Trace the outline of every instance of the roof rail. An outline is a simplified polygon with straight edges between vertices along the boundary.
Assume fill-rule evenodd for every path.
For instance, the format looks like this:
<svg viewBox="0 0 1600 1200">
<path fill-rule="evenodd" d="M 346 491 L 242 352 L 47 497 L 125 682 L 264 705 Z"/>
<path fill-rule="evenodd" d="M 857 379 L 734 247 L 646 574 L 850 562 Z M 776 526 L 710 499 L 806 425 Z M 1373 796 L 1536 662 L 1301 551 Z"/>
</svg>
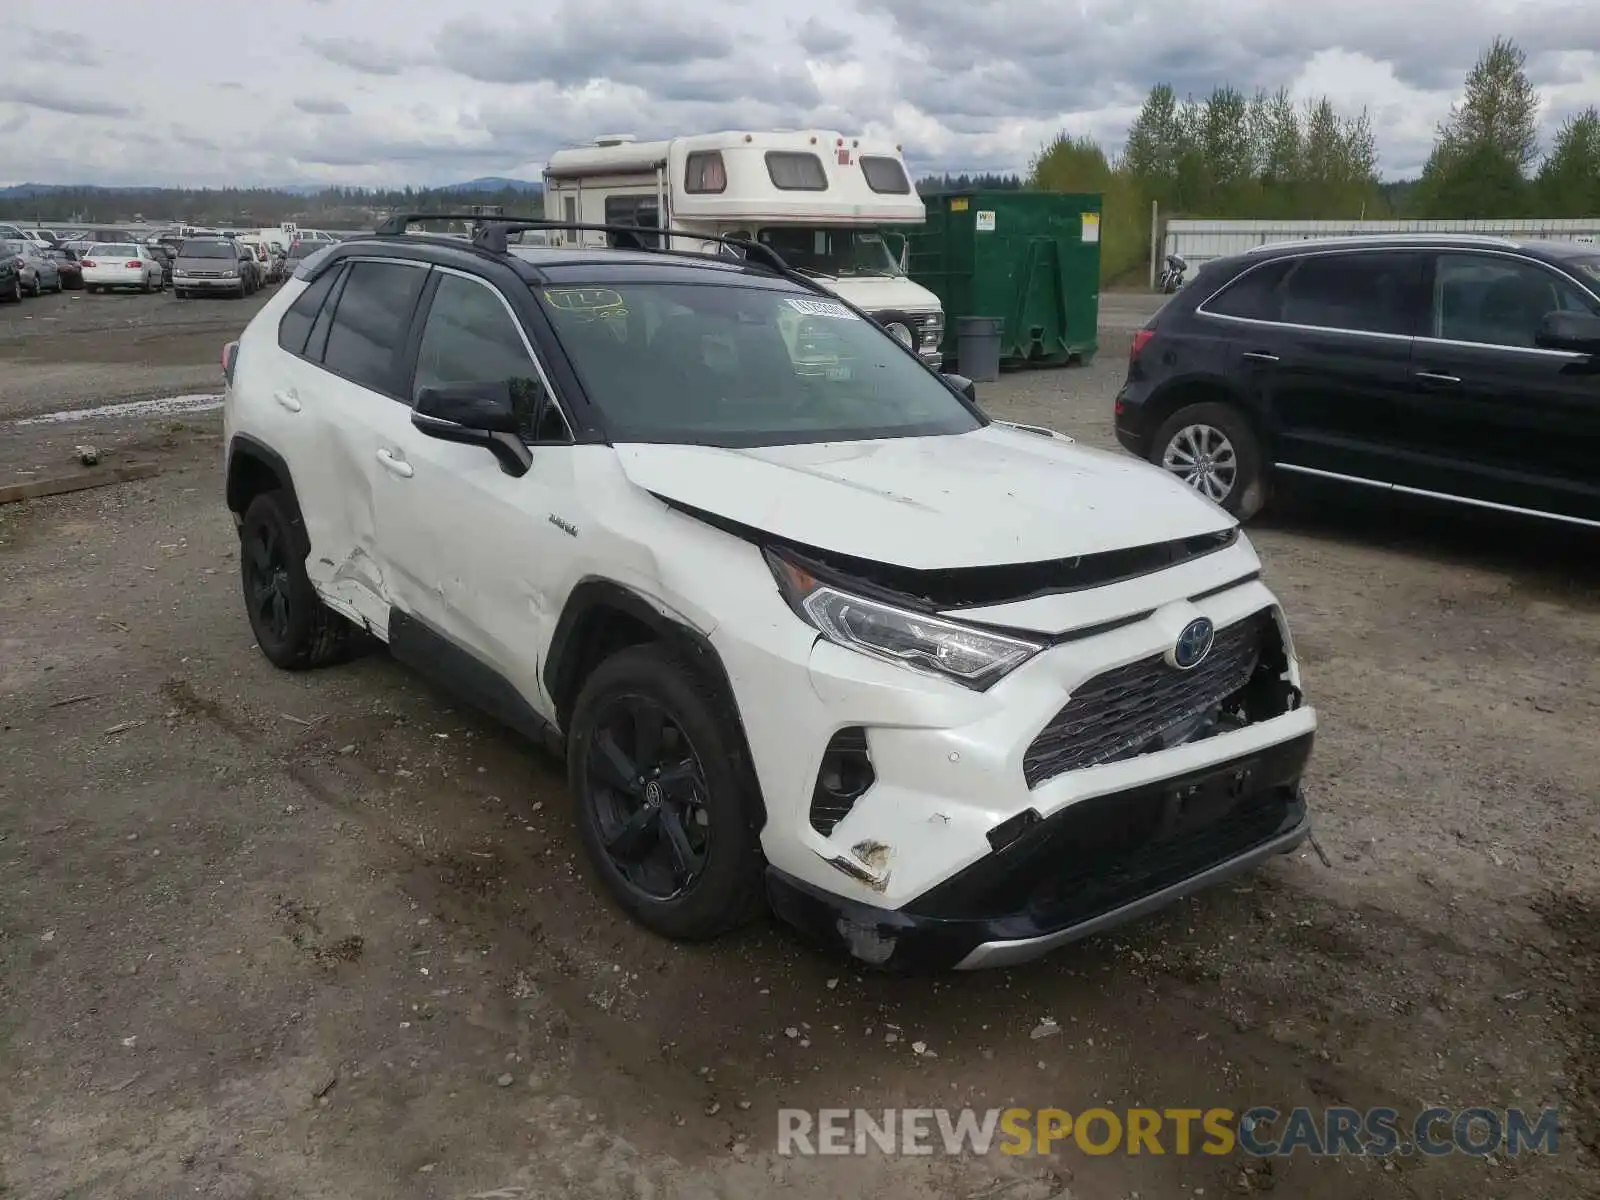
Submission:
<svg viewBox="0 0 1600 1200">
<path fill-rule="evenodd" d="M 689 233 L 637 225 L 589 224 L 537 218 L 487 217 L 469 212 L 394 213 L 375 228 L 377 236 L 403 236 L 409 225 L 429 220 L 457 220 L 473 222 L 471 241 L 474 246 L 493 254 L 508 254 L 509 247 L 508 235 L 515 232 L 541 230 L 601 232 L 628 238 L 633 244 L 616 248 L 690 257 L 703 258 L 698 252 L 674 250 L 666 246 L 652 245 L 650 240 L 681 238 L 702 242 L 711 241 L 732 249 L 741 260 L 757 262 L 778 274 L 802 285 L 809 291 L 835 298 L 834 294 L 803 274 L 796 271 L 771 247 L 754 241 L 702 233 Z"/>
<path fill-rule="evenodd" d="M 1250 254 L 1296 246 L 1391 243 L 1438 243 L 1485 246 L 1515 249 L 1520 247 L 1521 243 L 1511 238 L 1500 235 L 1485 233 L 1397 231 L 1392 233 L 1334 234 L 1303 238 L 1285 238 L 1251 247 L 1244 252 Z"/>
</svg>

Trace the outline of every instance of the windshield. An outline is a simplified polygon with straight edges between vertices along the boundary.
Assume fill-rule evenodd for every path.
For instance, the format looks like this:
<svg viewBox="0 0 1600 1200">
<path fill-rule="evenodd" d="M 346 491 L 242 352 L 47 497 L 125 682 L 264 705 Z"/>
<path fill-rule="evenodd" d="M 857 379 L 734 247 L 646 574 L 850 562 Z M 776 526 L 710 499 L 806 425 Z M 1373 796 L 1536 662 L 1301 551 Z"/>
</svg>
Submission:
<svg viewBox="0 0 1600 1200">
<path fill-rule="evenodd" d="M 801 271 L 833 277 L 896 277 L 902 274 L 897 261 L 881 233 L 874 230 L 845 227 L 808 227 L 785 226 L 763 228 L 758 231 L 757 240 L 775 249 L 791 267 Z"/>
<path fill-rule="evenodd" d="M 700 284 L 630 283 L 605 287 L 545 286 L 536 290 L 593 401 L 603 411 L 617 441 L 681 443 L 736 447 L 954 434 L 980 428 L 985 422 L 920 362 L 879 328 L 835 301 L 783 290 Z"/>
<path fill-rule="evenodd" d="M 96 255 L 108 257 L 119 257 L 130 258 L 138 255 L 138 247 L 130 244 L 106 243 L 96 243 L 89 248 L 91 255 Z"/>
<path fill-rule="evenodd" d="M 231 243 L 220 241 L 187 240 L 182 245 L 178 255 L 185 258 L 206 258 L 237 259 L 237 253 Z"/>
</svg>

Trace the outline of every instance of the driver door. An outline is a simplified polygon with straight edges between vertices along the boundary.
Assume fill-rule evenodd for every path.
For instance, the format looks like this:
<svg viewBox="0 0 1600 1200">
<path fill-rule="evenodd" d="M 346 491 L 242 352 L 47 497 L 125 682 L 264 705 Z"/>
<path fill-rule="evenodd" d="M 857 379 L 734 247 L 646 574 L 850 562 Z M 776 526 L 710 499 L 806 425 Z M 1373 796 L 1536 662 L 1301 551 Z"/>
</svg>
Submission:
<svg viewBox="0 0 1600 1200">
<path fill-rule="evenodd" d="M 396 608 L 470 658 L 499 675 L 544 717 L 552 716 L 540 683 L 540 652 L 550 641 L 576 560 L 575 501 L 572 440 L 530 344 L 507 301 L 490 283 L 437 267 L 419 336 L 416 364 L 408 395 L 413 405 L 421 389 L 508 381 L 526 406 L 522 440 L 532 448 L 532 469 L 518 478 L 506 473 L 486 449 L 438 440 L 414 428 L 404 408 L 383 431 L 378 456 L 404 465 L 404 471 L 381 471 L 375 481 L 374 500 L 382 569 Z"/>
</svg>

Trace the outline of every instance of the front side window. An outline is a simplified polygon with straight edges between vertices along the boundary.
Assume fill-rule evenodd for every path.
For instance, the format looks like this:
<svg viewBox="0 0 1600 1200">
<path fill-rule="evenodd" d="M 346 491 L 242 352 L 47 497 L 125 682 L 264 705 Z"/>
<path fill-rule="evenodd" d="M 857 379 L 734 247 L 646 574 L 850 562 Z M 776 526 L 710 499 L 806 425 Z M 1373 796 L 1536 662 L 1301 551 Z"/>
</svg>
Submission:
<svg viewBox="0 0 1600 1200">
<path fill-rule="evenodd" d="M 529 442 L 567 440 L 567 430 L 559 412 L 548 400 L 539 374 L 513 318 L 498 294 L 483 284 L 451 274 L 442 274 L 424 326 L 415 374 L 413 399 L 424 389 L 487 383 L 506 383 L 519 418 L 519 434 Z"/>
<path fill-rule="evenodd" d="M 684 191 L 693 194 L 720 194 L 726 190 L 727 180 L 724 162 L 719 151 L 702 151 L 689 154 L 685 160 Z"/>
<path fill-rule="evenodd" d="M 858 161 L 868 186 L 874 193 L 906 195 L 911 193 L 912 188 L 902 164 L 896 158 L 881 156 L 862 156 Z"/>
<path fill-rule="evenodd" d="M 1284 282 L 1281 319 L 1284 323 L 1346 331 L 1412 335 L 1422 328 L 1427 307 L 1422 284 L 1423 259 L 1419 253 L 1398 251 L 1351 252 L 1303 257 Z"/>
<path fill-rule="evenodd" d="M 834 300 L 802 292 L 717 284 L 620 283 L 603 286 L 539 285 L 536 290 L 593 403 L 602 410 L 615 440 L 738 447 L 957 434 L 980 428 L 985 422 L 891 337 Z"/>
<path fill-rule="evenodd" d="M 899 264 L 882 234 L 874 230 L 845 227 L 817 226 L 777 226 L 758 230 L 757 240 L 777 251 L 792 268 L 815 275 L 837 278 L 848 277 L 896 277 L 902 274 Z"/>
<path fill-rule="evenodd" d="M 396 392 L 398 365 L 411 317 L 428 272 L 420 267 L 402 263 L 365 261 L 354 263 L 335 307 L 323 357 L 324 365 L 359 385 L 392 395 Z"/>
<path fill-rule="evenodd" d="M 825 170 L 819 156 L 809 152 L 769 151 L 764 156 L 770 180 L 779 190 L 804 191 L 824 191 L 829 187 Z"/>
<path fill-rule="evenodd" d="M 1442 253 L 1437 260 L 1431 335 L 1446 340 L 1511 347 L 1535 348 L 1537 329 L 1547 314 L 1558 311 L 1593 312 L 1592 306 L 1569 281 L 1532 262 L 1493 255 Z"/>
</svg>

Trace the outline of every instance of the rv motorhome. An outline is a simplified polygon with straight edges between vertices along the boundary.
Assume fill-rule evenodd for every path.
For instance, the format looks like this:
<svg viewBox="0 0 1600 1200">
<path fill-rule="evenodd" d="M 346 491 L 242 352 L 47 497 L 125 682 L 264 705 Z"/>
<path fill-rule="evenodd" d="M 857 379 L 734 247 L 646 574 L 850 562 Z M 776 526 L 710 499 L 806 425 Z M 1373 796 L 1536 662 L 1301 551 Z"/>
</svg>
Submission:
<svg viewBox="0 0 1600 1200">
<path fill-rule="evenodd" d="M 694 235 L 733 236 L 770 245 L 791 265 L 877 319 L 892 334 L 937 366 L 945 319 L 936 296 L 907 277 L 883 227 L 920 225 L 927 218 L 897 145 L 817 130 L 798 132 L 720 132 L 644 143 L 624 134 L 597 139 L 593 146 L 556 151 L 543 172 L 546 218 L 571 223 L 640 226 L 671 231 L 674 248 L 727 252 L 720 243 L 694 240 Z M 616 237 L 586 230 L 565 235 L 575 244 L 603 245 Z"/>
</svg>

